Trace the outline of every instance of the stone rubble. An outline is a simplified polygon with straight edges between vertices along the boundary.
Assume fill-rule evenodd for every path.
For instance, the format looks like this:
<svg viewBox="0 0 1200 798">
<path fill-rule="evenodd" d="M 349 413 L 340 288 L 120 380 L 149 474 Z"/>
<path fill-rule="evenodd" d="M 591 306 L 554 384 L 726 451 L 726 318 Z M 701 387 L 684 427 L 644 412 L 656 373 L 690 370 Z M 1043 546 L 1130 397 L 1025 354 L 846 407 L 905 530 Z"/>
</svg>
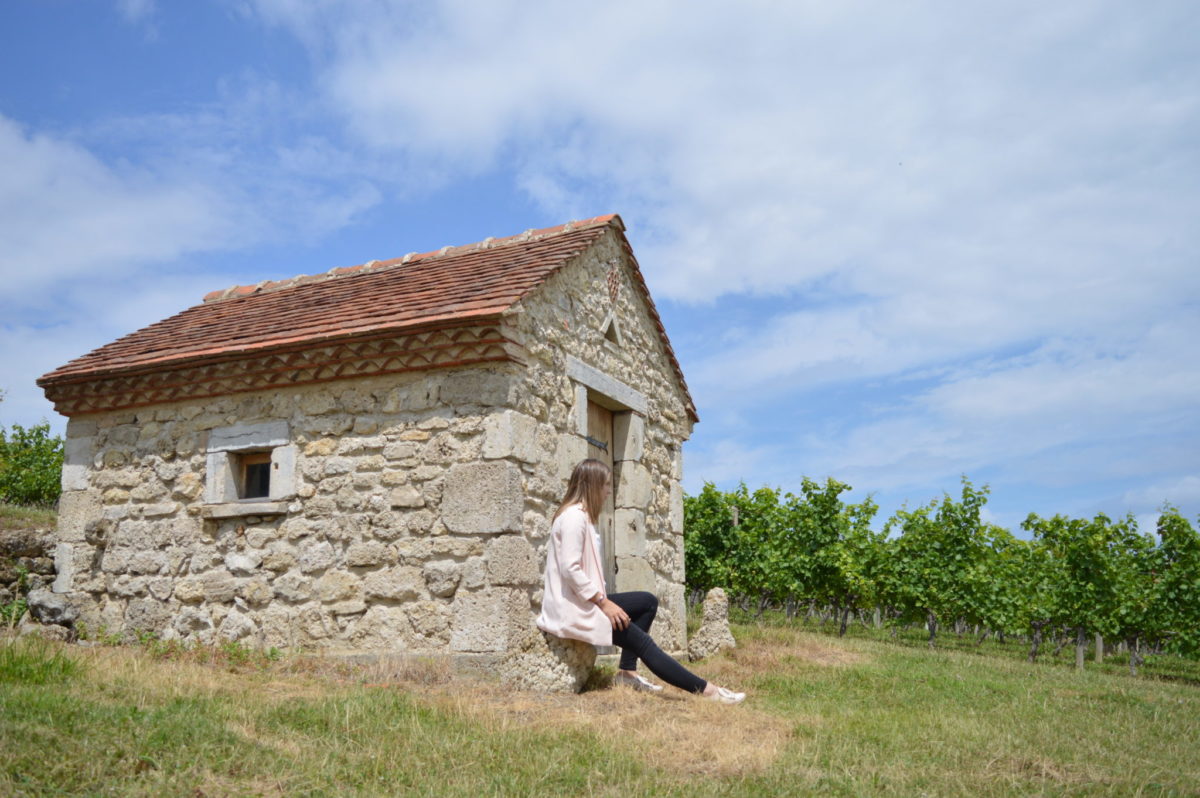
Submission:
<svg viewBox="0 0 1200 798">
<path fill-rule="evenodd" d="M 703 619 L 700 627 L 689 641 L 688 654 L 690 660 L 695 661 L 708 657 L 723 649 L 736 647 L 736 642 L 729 628 L 728 613 L 728 600 L 723 588 L 713 588 L 707 593 L 703 603 Z"/>
</svg>

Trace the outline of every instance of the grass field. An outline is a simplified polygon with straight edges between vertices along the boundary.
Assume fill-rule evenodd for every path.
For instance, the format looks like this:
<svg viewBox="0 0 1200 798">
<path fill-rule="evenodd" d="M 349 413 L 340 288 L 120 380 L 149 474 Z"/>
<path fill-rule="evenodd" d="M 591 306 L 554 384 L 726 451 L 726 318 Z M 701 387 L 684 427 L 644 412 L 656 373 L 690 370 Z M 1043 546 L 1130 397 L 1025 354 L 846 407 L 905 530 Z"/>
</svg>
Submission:
<svg viewBox="0 0 1200 798">
<path fill-rule="evenodd" d="M 935 650 L 945 652 L 955 652 L 1027 662 L 1030 646 L 1028 640 L 1011 638 L 1002 643 L 990 636 L 981 642 L 972 632 L 959 635 L 942 630 L 935 639 Z M 846 636 L 852 639 L 870 640 L 910 648 L 928 649 L 928 632 L 922 625 L 895 628 L 887 626 L 876 628 L 869 624 L 853 623 L 848 626 Z M 1180 681 L 1200 687 L 1200 661 L 1169 655 L 1148 656 L 1138 668 L 1138 676 L 1152 679 Z M 789 621 L 781 611 L 768 610 L 760 616 L 732 607 L 731 616 L 734 621 L 749 625 L 779 625 L 829 636 L 836 635 L 837 623 L 831 622 L 805 621 L 801 615 Z M 1102 661 L 1096 662 L 1094 642 L 1089 637 L 1085 666 L 1087 670 L 1116 675 L 1129 674 L 1129 656 L 1125 653 L 1119 653 L 1110 641 Z M 1075 650 L 1073 637 L 1059 649 L 1050 638 L 1043 643 L 1034 668 L 1054 667 L 1075 668 Z"/>
<path fill-rule="evenodd" d="M 28 529 L 53 529 L 57 522 L 57 512 L 52 509 L 15 505 L 0 501 L 0 531 Z"/>
<path fill-rule="evenodd" d="M 288 655 L 277 661 L 235 647 L 186 652 L 159 646 L 81 648 L 27 640 L 0 640 L 0 795 L 422 795 L 435 796 L 548 795 L 1200 795 L 1200 687 L 1185 683 L 1049 666 L 1032 667 L 1012 657 L 926 649 L 851 637 L 843 640 L 779 625 L 737 625 L 739 648 L 700 664 L 698 672 L 752 694 L 743 706 L 725 707 L 682 695 L 652 696 L 602 688 L 574 696 L 513 695 L 494 685 L 455 680 L 438 664 L 412 665 L 403 672 L 352 669 L 324 660 Z"/>
</svg>

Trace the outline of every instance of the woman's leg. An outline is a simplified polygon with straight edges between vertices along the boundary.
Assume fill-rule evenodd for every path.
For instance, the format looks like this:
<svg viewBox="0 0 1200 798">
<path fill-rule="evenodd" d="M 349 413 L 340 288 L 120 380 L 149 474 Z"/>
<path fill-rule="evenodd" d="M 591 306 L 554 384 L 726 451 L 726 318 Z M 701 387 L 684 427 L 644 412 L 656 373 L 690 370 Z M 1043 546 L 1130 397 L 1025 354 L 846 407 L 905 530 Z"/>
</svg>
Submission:
<svg viewBox="0 0 1200 798">
<path fill-rule="evenodd" d="M 613 642 L 622 648 L 622 658 L 628 651 L 644 662 L 650 671 L 667 683 L 689 692 L 704 693 L 708 683 L 685 668 L 674 659 L 661 650 L 649 635 L 638 626 L 632 624 L 624 630 L 613 630 Z"/>
<path fill-rule="evenodd" d="M 621 593 L 609 594 L 608 598 L 622 608 L 631 617 L 631 624 L 635 625 L 648 634 L 656 614 L 658 606 L 658 599 L 654 594 L 644 591 L 632 591 Z M 619 665 L 620 670 L 635 671 L 637 666 L 637 656 L 631 649 L 623 647 Z"/>
</svg>

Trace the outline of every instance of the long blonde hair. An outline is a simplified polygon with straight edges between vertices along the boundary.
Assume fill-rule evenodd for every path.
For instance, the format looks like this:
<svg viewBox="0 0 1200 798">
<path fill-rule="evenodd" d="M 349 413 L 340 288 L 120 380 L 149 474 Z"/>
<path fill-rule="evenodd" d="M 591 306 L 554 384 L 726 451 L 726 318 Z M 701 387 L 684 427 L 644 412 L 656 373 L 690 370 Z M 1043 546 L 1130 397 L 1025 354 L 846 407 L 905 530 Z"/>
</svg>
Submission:
<svg viewBox="0 0 1200 798">
<path fill-rule="evenodd" d="M 602 510 L 606 497 L 606 488 L 612 477 L 612 470 L 603 462 L 592 458 L 588 458 L 580 462 L 572 472 L 565 496 L 552 519 L 556 519 L 567 507 L 581 502 L 591 521 L 595 525 Z"/>
</svg>

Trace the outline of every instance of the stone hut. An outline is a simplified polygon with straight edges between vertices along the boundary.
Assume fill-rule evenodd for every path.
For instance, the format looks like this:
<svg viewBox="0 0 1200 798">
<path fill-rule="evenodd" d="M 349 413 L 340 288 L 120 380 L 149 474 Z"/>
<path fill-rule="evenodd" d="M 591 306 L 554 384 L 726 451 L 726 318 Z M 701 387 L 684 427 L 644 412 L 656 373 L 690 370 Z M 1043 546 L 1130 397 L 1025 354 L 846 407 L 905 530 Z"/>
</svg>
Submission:
<svg viewBox="0 0 1200 798">
<path fill-rule="evenodd" d="M 607 460 L 615 470 L 615 496 L 601 523 L 610 590 L 654 590 L 662 600 L 654 635 L 669 652 L 686 650 L 680 449 L 698 418 L 681 371 L 617 215 L 611 215 L 470 245 L 214 292 L 201 303 L 72 361 L 37 381 L 68 422 L 53 588 L 71 601 L 89 631 L 196 641 L 240 640 L 253 645 L 349 652 L 442 655 L 544 688 L 580 687 L 592 647 L 557 643 L 535 629 L 550 521 L 573 465 L 588 455 Z"/>
</svg>

